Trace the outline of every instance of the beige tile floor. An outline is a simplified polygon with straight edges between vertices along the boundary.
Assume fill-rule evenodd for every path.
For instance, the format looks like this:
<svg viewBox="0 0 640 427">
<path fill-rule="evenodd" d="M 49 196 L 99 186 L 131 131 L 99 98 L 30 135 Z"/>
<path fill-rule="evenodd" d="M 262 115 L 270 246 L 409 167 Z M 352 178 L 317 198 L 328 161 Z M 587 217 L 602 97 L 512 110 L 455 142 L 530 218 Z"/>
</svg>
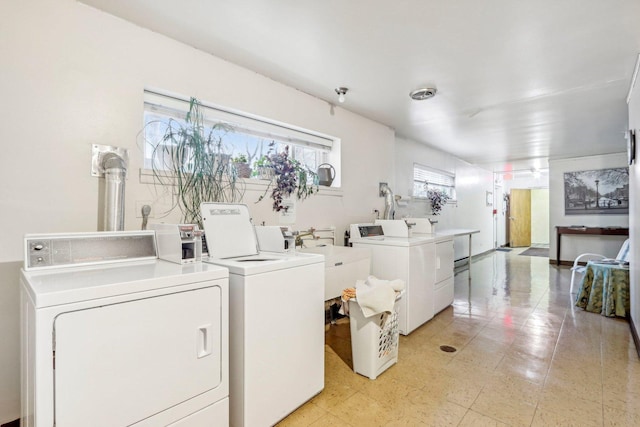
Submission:
<svg viewBox="0 0 640 427">
<path fill-rule="evenodd" d="M 472 267 L 473 276 L 470 286 L 466 269 L 455 274 L 455 303 L 406 337 L 400 336 L 398 363 L 373 380 L 353 373 L 348 320 L 327 329 L 325 350 L 325 387 L 322 392 L 281 422 L 283 426 L 640 426 L 640 364 L 626 320 L 608 318 L 574 307 L 568 295 L 570 273 L 567 267 L 550 266 L 548 258 L 519 256 L 520 249 L 509 252 L 497 252 L 474 259 Z M 442 352 L 439 345 L 449 345 L 458 348 L 455 353 Z"/>
</svg>

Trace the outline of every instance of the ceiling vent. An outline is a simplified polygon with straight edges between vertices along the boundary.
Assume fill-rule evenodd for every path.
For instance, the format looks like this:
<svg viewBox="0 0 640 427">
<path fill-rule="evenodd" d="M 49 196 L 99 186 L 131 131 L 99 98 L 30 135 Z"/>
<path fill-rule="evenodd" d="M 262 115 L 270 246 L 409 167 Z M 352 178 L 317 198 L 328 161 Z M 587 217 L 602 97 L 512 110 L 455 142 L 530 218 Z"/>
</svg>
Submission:
<svg viewBox="0 0 640 427">
<path fill-rule="evenodd" d="M 412 99 L 415 100 L 425 100 L 434 97 L 438 89 L 434 88 L 421 88 L 413 91 L 409 94 Z"/>
</svg>

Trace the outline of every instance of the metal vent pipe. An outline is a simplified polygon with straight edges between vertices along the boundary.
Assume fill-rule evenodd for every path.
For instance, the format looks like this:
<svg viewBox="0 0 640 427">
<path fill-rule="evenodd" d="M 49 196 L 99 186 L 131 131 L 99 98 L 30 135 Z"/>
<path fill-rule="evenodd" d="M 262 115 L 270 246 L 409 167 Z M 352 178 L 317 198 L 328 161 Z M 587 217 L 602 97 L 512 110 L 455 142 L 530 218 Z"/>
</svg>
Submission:
<svg viewBox="0 0 640 427">
<path fill-rule="evenodd" d="M 395 219 L 396 203 L 395 197 L 389 186 L 385 184 L 380 187 L 385 199 L 385 207 L 383 215 L 383 219 Z"/>
<path fill-rule="evenodd" d="M 104 202 L 104 231 L 120 231 L 124 230 L 124 208 L 125 182 L 127 167 L 125 160 L 115 153 L 108 153 L 103 156 L 101 165 L 104 172 L 105 183 Z"/>
</svg>

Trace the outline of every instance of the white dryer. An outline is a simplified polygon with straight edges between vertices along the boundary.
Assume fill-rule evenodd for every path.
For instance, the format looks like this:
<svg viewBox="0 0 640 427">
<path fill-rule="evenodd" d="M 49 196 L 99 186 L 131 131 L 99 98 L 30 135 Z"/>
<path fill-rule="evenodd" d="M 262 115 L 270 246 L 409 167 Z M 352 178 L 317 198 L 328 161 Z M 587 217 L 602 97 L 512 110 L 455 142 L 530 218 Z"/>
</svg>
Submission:
<svg viewBox="0 0 640 427">
<path fill-rule="evenodd" d="M 384 225 L 389 226 L 396 222 L 403 224 L 406 231 L 406 224 L 401 220 L 379 224 L 352 224 L 350 241 L 354 247 L 369 248 L 371 252 L 371 271 L 374 276 L 388 280 L 401 279 L 405 281 L 405 296 L 399 300 L 398 321 L 400 334 L 407 335 L 430 319 L 434 317 L 434 291 L 435 247 L 434 239 L 427 237 L 408 237 L 388 236 L 383 229 Z"/>
<path fill-rule="evenodd" d="M 427 218 L 404 218 L 405 221 L 412 224 L 412 235 L 419 237 L 430 237 L 434 239 L 435 243 L 435 272 L 434 295 L 434 313 L 436 314 L 452 304 L 454 300 L 454 240 L 455 234 L 447 232 L 435 232 L 434 224 Z"/>
<path fill-rule="evenodd" d="M 107 232 L 83 234 L 30 235 L 25 238 L 25 266 L 21 275 L 22 426 L 190 426 L 228 426 L 228 272 L 225 268 L 203 264 L 180 265 L 156 259 L 154 232 Z"/>
<path fill-rule="evenodd" d="M 320 254 L 260 252 L 247 207 L 243 205 L 212 203 L 204 203 L 201 207 L 205 235 L 210 256 L 208 262 L 229 268 L 230 302 L 230 413 L 231 426 L 272 426 L 324 389 L 324 257 Z"/>
</svg>

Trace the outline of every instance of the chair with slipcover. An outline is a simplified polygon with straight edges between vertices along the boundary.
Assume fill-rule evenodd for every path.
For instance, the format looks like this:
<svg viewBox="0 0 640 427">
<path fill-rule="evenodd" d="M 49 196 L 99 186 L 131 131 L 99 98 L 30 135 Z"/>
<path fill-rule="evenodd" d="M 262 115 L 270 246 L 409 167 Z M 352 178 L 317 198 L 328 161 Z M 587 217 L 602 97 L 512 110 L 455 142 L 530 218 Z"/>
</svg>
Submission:
<svg viewBox="0 0 640 427">
<path fill-rule="evenodd" d="M 630 253 L 629 244 L 629 239 L 626 239 L 623 244 L 615 259 L 611 259 L 599 254 L 589 253 L 580 254 L 575 260 L 572 268 L 571 269 L 572 273 L 571 277 L 570 294 L 573 293 L 574 282 L 576 273 L 584 275 L 586 269 L 586 265 L 580 265 L 579 262 L 598 260 L 599 261 L 608 261 L 629 262 L 629 251 Z"/>
</svg>

